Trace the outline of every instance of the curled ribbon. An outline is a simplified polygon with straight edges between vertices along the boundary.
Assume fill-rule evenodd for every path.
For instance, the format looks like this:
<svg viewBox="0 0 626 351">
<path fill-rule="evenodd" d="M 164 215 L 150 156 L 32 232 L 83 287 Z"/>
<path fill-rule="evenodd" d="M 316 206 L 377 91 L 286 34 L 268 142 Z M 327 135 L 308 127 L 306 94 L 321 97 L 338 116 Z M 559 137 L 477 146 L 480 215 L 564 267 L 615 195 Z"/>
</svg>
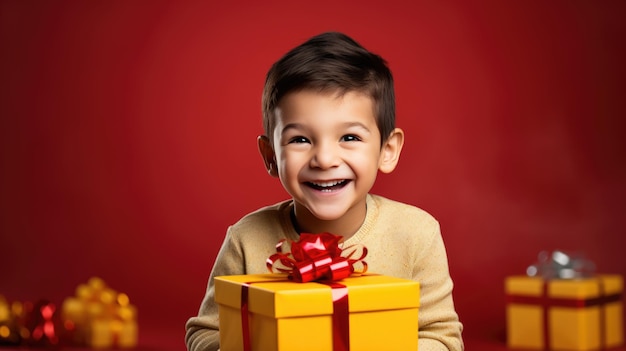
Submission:
<svg viewBox="0 0 626 351">
<path fill-rule="evenodd" d="M 367 271 L 367 263 L 363 260 L 367 253 L 367 248 L 361 245 L 350 246 L 343 249 L 338 246 L 343 237 L 328 233 L 317 234 L 301 233 L 299 241 L 281 240 L 276 246 L 276 253 L 270 256 L 266 262 L 269 271 L 273 273 L 287 273 L 290 280 L 303 283 L 320 280 L 338 281 L 351 275 L 356 272 L 363 274 Z M 357 263 L 361 266 L 358 270 L 354 267 Z"/>
</svg>

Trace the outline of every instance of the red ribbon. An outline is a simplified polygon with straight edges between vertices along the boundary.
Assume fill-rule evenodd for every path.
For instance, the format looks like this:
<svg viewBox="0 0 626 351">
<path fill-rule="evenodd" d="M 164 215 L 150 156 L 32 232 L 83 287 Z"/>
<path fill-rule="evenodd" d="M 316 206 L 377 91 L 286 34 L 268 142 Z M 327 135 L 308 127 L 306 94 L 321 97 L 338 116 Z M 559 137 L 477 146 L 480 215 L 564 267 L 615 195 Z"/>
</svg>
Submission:
<svg viewBox="0 0 626 351">
<path fill-rule="evenodd" d="M 276 246 L 277 253 L 270 256 L 266 262 L 269 271 L 273 273 L 288 273 L 289 279 L 300 283 L 321 280 L 337 281 L 347 277 L 356 272 L 354 265 L 360 261 L 362 267 L 358 272 L 362 274 L 367 271 L 367 263 L 363 260 L 367 253 L 367 248 L 355 245 L 343 249 L 338 246 L 343 237 L 328 233 L 316 234 L 302 233 L 298 241 L 281 240 Z M 360 252 L 360 257 L 353 258 Z M 290 248 L 286 248 L 288 244 Z"/>
<path fill-rule="evenodd" d="M 327 282 L 326 284 L 332 288 L 333 306 L 332 324 L 333 328 L 333 351 L 350 351 L 349 328 L 349 309 L 348 290 L 346 286 L 335 282 Z"/>
<path fill-rule="evenodd" d="M 244 351 L 251 351 L 249 328 L 249 316 L 248 318 L 249 311 L 249 307 L 248 303 L 249 299 L 248 297 L 249 293 L 249 287 L 251 282 L 242 284 L 241 299 L 241 314 L 243 343 L 243 347 Z"/>
<path fill-rule="evenodd" d="M 550 307 L 564 307 L 581 308 L 601 305 L 613 302 L 617 302 L 621 300 L 621 294 L 613 294 L 599 297 L 584 299 L 553 298 L 551 297 L 527 296 L 517 295 L 507 295 L 506 299 L 508 303 L 525 304 L 532 304 Z"/>
</svg>

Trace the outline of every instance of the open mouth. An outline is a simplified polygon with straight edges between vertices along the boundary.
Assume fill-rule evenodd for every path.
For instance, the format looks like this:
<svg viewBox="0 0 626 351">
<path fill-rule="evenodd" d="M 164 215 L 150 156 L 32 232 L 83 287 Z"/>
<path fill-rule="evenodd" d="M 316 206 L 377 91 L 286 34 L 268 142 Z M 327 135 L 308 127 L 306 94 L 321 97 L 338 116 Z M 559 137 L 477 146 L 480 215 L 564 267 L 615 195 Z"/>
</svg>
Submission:
<svg viewBox="0 0 626 351">
<path fill-rule="evenodd" d="M 341 188 L 348 184 L 349 180 L 339 180 L 324 182 L 306 182 L 305 184 L 310 187 L 316 190 L 318 190 L 324 192 L 329 192 L 340 189 Z"/>
</svg>

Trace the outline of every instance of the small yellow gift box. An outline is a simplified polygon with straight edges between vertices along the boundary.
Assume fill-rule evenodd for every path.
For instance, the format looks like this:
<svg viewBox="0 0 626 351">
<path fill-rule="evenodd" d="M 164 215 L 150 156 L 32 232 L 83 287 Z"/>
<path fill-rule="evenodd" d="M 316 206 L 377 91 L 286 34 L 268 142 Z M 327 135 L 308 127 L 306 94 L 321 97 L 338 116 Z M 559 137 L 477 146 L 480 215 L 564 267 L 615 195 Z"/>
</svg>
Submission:
<svg viewBox="0 0 626 351">
<path fill-rule="evenodd" d="M 556 350 L 596 350 L 622 345 L 624 341 L 623 310 L 622 294 L 623 290 L 623 278 L 618 275 L 598 275 L 590 278 L 545 280 L 541 277 L 511 276 L 506 278 L 505 287 L 507 298 L 506 316 L 507 320 L 507 343 L 510 348 Z"/>
<path fill-rule="evenodd" d="M 132 348 L 136 346 L 138 338 L 137 310 L 126 294 L 118 292 L 112 289 L 101 279 L 93 276 L 86 284 L 80 284 L 76 289 L 76 295 L 65 299 L 62 306 L 62 317 L 65 328 L 71 331 L 71 342 L 75 345 L 84 345 L 99 349 L 115 347 L 122 348 Z"/>
<path fill-rule="evenodd" d="M 222 276 L 215 278 L 215 300 L 218 304 L 220 323 L 220 346 L 222 350 L 269 351 L 316 351 L 333 350 L 333 345 L 348 343 L 350 351 L 381 350 L 417 350 L 418 336 L 419 282 L 372 274 L 349 277 L 339 281 L 326 283 L 320 282 L 299 283 L 288 280 L 286 275 L 280 274 Z"/>
</svg>

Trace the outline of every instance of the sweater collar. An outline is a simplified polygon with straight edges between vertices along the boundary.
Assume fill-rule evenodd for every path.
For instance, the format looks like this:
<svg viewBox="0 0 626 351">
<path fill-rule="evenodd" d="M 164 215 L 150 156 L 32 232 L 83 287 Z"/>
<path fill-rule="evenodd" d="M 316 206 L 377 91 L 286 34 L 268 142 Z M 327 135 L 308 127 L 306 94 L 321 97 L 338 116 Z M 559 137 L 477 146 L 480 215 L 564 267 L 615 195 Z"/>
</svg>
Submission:
<svg viewBox="0 0 626 351">
<path fill-rule="evenodd" d="M 379 207 L 374 195 L 368 194 L 366 198 L 366 204 L 367 208 L 365 220 L 355 234 L 344 242 L 344 245 L 352 245 L 363 241 L 368 236 L 378 217 Z M 285 202 L 285 206 L 283 206 L 281 213 L 286 235 L 288 239 L 294 240 L 298 240 L 299 236 L 299 231 L 295 219 L 293 199 Z"/>
</svg>

